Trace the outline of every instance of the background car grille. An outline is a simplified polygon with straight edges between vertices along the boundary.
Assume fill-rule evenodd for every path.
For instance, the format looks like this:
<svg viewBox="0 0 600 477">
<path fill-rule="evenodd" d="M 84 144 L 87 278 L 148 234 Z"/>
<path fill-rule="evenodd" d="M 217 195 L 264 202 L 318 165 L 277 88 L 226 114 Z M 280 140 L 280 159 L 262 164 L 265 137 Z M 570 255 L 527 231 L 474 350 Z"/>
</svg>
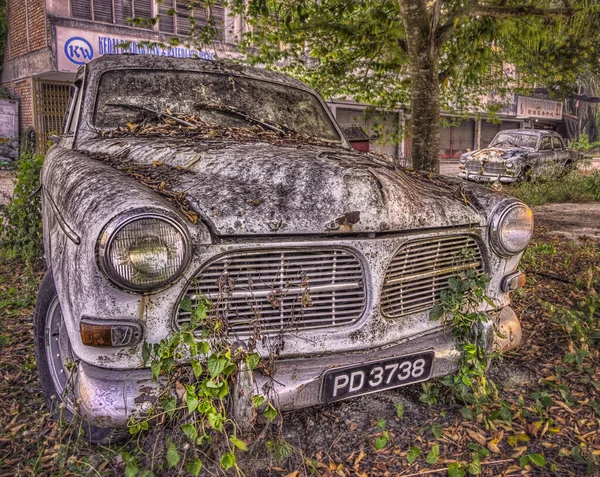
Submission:
<svg viewBox="0 0 600 477">
<path fill-rule="evenodd" d="M 480 161 L 476 160 L 467 160 L 465 164 L 465 169 L 469 172 L 478 173 L 479 175 L 482 171 L 482 164 Z"/>
<path fill-rule="evenodd" d="M 483 264 L 480 250 L 474 238 L 464 235 L 422 240 L 410 242 L 401 247 L 394 257 L 387 270 L 382 291 L 381 306 L 383 315 L 389 318 L 397 318 L 429 309 L 440 302 L 440 292 L 448 287 L 448 279 L 457 275 L 462 271 L 473 267 L 479 274 L 483 273 Z"/>
<path fill-rule="evenodd" d="M 506 174 L 507 170 L 504 164 L 500 162 L 487 162 L 484 166 L 484 172 L 485 174 L 489 174 L 498 175 Z"/>
<path fill-rule="evenodd" d="M 360 318 L 364 310 L 366 299 L 362 265 L 353 253 L 342 249 L 308 249 L 299 250 L 278 250 L 229 254 L 221 257 L 202 270 L 190 283 L 185 296 L 191 299 L 193 309 L 203 297 L 213 303 L 209 312 L 226 320 L 231 331 L 243 334 L 250 334 L 255 331 L 262 333 L 313 329 L 351 324 Z M 176 322 L 178 327 L 190 320 L 190 312 L 179 309 Z"/>
</svg>

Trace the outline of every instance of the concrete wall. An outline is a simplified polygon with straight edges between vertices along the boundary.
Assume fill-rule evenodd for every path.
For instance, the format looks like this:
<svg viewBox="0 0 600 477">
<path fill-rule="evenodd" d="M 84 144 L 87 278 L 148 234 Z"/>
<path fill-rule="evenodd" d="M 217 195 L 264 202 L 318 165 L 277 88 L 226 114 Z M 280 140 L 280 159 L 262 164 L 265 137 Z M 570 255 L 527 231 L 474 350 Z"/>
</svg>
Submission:
<svg viewBox="0 0 600 477">
<path fill-rule="evenodd" d="M 0 160 L 15 160 L 17 156 L 18 152 L 19 119 L 18 114 L 18 105 L 17 101 L 5 99 L 0 99 Z"/>
<path fill-rule="evenodd" d="M 25 131 L 30 126 L 34 126 L 33 109 L 33 81 L 31 77 L 12 82 L 4 83 L 1 85 L 6 88 L 14 99 L 17 100 L 19 108 L 19 131 Z"/>
</svg>

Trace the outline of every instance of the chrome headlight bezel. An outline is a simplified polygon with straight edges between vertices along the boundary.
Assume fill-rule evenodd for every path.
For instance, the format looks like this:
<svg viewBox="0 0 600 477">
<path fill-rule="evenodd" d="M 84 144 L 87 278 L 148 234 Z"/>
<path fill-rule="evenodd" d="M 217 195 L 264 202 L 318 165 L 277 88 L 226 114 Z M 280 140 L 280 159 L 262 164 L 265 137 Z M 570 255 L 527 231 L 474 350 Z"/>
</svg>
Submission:
<svg viewBox="0 0 600 477">
<path fill-rule="evenodd" d="M 180 221 L 164 212 L 144 211 L 132 211 L 118 216 L 109 222 L 104 228 L 98 240 L 97 250 L 98 266 L 105 276 L 115 285 L 119 288 L 128 291 L 139 293 L 157 292 L 175 283 L 181 276 L 191 261 L 191 242 L 189 234 L 185 227 Z M 116 271 L 111 263 L 110 255 L 111 249 L 115 239 L 123 228 L 136 221 L 145 219 L 152 219 L 162 221 L 175 229 L 179 234 L 183 243 L 184 249 L 184 253 L 179 268 L 173 274 L 161 281 L 151 285 L 146 285 L 140 286 L 127 281 L 119 274 Z"/>
<path fill-rule="evenodd" d="M 494 251 L 501 257 L 511 257 L 520 254 L 529 244 L 533 235 L 533 226 L 534 228 L 533 214 L 530 208 L 522 202 L 510 200 L 512 201 L 501 203 L 494 211 L 491 217 L 490 228 L 490 240 Z M 528 212 L 531 216 L 530 235 L 529 239 L 525 245 L 517 250 L 511 250 L 502 242 L 501 233 L 501 229 L 504 221 L 510 212 L 511 212 L 518 208 L 521 208 Z"/>
</svg>

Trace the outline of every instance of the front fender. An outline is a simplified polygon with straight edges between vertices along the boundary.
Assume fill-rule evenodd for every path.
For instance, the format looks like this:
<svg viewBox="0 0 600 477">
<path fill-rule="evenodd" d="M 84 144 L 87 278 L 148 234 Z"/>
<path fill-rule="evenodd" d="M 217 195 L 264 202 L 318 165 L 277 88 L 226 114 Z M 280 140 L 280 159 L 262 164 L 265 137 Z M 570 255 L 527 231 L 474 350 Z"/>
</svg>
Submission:
<svg viewBox="0 0 600 477">
<path fill-rule="evenodd" d="M 97 348 L 84 345 L 81 340 L 80 323 L 83 316 L 101 320 L 135 320 L 142 326 L 145 339 L 150 342 L 158 342 L 171 332 L 170 320 L 171 309 L 180 292 L 178 287 L 174 286 L 153 295 L 146 295 L 124 291 L 112 284 L 98 268 L 96 260 L 98 240 L 106 224 L 118 215 L 133 209 L 144 209 L 178 215 L 187 227 L 194 247 L 199 242 L 210 243 L 208 232 L 200 227 L 194 227 L 165 200 L 140 183 L 107 165 L 74 151 L 57 147 L 48 152 L 42 172 L 43 200 L 42 209 L 47 265 L 52 269 L 66 327 L 74 353 L 80 359 L 95 366 L 125 369 L 143 366 L 141 343 L 135 346 L 119 348 Z"/>
</svg>

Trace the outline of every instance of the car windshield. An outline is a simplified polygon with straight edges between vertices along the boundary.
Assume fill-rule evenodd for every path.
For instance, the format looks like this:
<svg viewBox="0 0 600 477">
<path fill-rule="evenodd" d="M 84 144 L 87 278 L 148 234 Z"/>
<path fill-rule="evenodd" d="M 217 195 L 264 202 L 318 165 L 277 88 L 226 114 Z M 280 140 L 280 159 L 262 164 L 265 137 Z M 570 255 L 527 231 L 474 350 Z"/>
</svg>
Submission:
<svg viewBox="0 0 600 477">
<path fill-rule="evenodd" d="M 118 70 L 104 73 L 100 81 L 93 124 L 100 129 L 114 129 L 118 127 L 166 117 L 172 119 L 177 118 L 180 124 L 191 123 L 193 127 L 203 126 L 230 130 L 237 128 L 259 127 L 278 132 L 291 132 L 310 137 L 330 141 L 342 141 L 318 98 L 309 92 L 280 84 L 221 73 L 178 71 Z"/>
<path fill-rule="evenodd" d="M 495 137 L 489 147 L 521 147 L 533 149 L 536 148 L 538 136 L 533 134 L 500 132 Z"/>
</svg>

